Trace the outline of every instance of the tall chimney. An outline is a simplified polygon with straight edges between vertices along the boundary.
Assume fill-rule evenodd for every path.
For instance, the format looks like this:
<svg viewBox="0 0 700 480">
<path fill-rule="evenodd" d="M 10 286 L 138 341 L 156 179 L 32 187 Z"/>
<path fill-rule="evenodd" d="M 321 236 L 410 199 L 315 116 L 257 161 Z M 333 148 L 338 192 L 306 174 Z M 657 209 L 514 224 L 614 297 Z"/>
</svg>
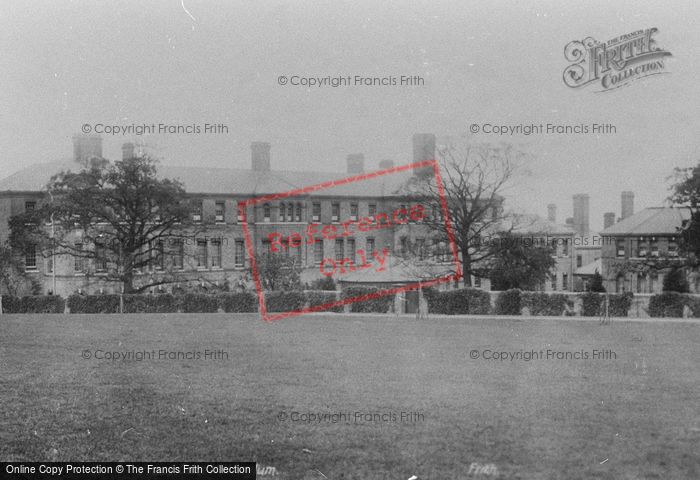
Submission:
<svg viewBox="0 0 700 480">
<path fill-rule="evenodd" d="M 127 142 L 129 143 L 124 143 L 122 146 L 122 158 L 123 160 L 127 160 L 135 157 L 135 146 L 133 143 Z"/>
<path fill-rule="evenodd" d="M 413 162 L 420 162 L 426 160 L 434 160 L 435 158 L 436 138 L 434 134 L 426 133 L 418 133 L 413 135 L 412 139 L 413 147 Z M 421 168 L 414 168 L 414 175 L 426 176 L 432 174 L 434 168 L 430 167 L 425 167 Z"/>
<path fill-rule="evenodd" d="M 270 143 L 264 142 L 252 142 L 251 147 L 252 156 L 251 157 L 251 166 L 252 170 L 265 172 L 270 171 L 271 167 L 270 156 L 270 150 L 271 148 Z"/>
<path fill-rule="evenodd" d="M 608 212 L 604 213 L 604 229 L 606 229 L 614 225 L 615 223 L 615 213 L 613 212 Z"/>
<path fill-rule="evenodd" d="M 574 209 L 573 222 L 575 233 L 579 235 L 587 235 L 589 232 L 589 194 L 575 194 L 573 197 L 573 207 Z"/>
<path fill-rule="evenodd" d="M 556 211 L 557 209 L 556 204 L 548 204 L 547 208 L 548 210 L 548 220 L 553 223 L 556 223 Z"/>
<path fill-rule="evenodd" d="M 394 163 L 393 160 L 381 160 L 379 163 L 379 168 L 383 170 L 384 169 L 389 169 L 394 167 Z"/>
<path fill-rule="evenodd" d="M 359 153 L 357 154 L 349 154 L 346 159 L 347 165 L 347 174 L 360 174 L 364 173 L 364 154 Z"/>
<path fill-rule="evenodd" d="M 630 191 L 623 191 L 621 194 L 621 219 L 626 219 L 634 214 L 634 192 Z"/>
<path fill-rule="evenodd" d="M 96 134 L 77 134 L 73 136 L 73 151 L 74 161 L 81 163 L 86 161 L 93 157 L 102 158 L 102 137 Z"/>
</svg>

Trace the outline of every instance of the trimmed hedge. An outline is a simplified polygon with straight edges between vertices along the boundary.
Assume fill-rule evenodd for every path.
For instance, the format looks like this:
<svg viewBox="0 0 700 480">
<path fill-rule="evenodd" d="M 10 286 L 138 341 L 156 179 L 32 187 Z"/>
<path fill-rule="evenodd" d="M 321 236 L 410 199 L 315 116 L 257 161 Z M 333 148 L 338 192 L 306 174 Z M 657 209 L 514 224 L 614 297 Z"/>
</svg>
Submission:
<svg viewBox="0 0 700 480">
<path fill-rule="evenodd" d="M 219 303 L 215 295 L 200 293 L 186 293 L 180 297 L 180 306 L 179 310 L 184 313 L 214 313 L 218 311 L 219 307 Z"/>
<path fill-rule="evenodd" d="M 351 312 L 362 313 L 388 313 L 391 309 L 394 301 L 395 295 L 384 295 L 374 298 L 372 298 L 362 301 L 350 303 Z M 381 290 L 381 289 L 374 287 L 353 286 L 343 290 L 342 295 L 343 299 L 367 295 L 375 293 Z"/>
<path fill-rule="evenodd" d="M 250 313 L 258 311 L 258 299 L 257 295 L 251 292 L 240 292 L 230 293 L 222 293 L 217 295 L 218 304 L 220 309 L 227 313 Z"/>
<path fill-rule="evenodd" d="M 608 294 L 609 302 L 608 309 L 610 316 L 617 317 L 627 317 L 632 303 L 633 294 L 629 292 L 622 294 Z M 587 292 L 580 295 L 582 302 L 582 310 L 581 315 L 587 317 L 600 316 L 601 310 L 605 298 L 605 294 L 591 292 Z"/>
<path fill-rule="evenodd" d="M 64 313 L 65 307 L 65 301 L 62 297 L 53 295 L 47 295 L 45 296 L 25 296 L 21 297 L 5 296 L 2 297 L 2 303 L 3 313 L 38 313 L 42 314 L 51 313 Z"/>
<path fill-rule="evenodd" d="M 531 316 L 557 316 L 564 315 L 567 310 L 568 296 L 561 294 L 550 294 L 542 292 L 521 292 L 521 304 L 522 308 L 528 308 Z"/>
<path fill-rule="evenodd" d="M 495 313 L 499 315 L 521 315 L 521 291 L 518 289 L 509 289 L 511 290 L 502 291 L 497 297 L 495 303 Z"/>
<path fill-rule="evenodd" d="M 336 292 L 328 291 L 306 291 L 305 293 L 307 305 L 310 307 L 321 305 L 333 302 L 338 300 L 336 296 Z M 343 305 L 339 305 L 332 307 L 325 310 L 326 311 L 341 313 L 345 310 Z"/>
<path fill-rule="evenodd" d="M 488 314 L 491 309 L 489 292 L 474 288 L 463 288 L 454 290 L 442 291 L 438 291 L 430 289 L 425 290 L 425 296 L 428 302 L 428 308 L 430 313 L 451 315 L 458 314 Z"/>
<path fill-rule="evenodd" d="M 688 306 L 692 314 L 693 318 L 700 318 L 700 298 L 694 297 L 687 294 L 683 294 L 675 292 L 666 292 L 651 296 L 649 303 L 648 312 L 651 317 L 672 317 L 683 318 L 684 307 Z"/>
<path fill-rule="evenodd" d="M 178 302 L 174 296 L 169 294 L 139 295 L 137 294 L 128 294 L 123 296 L 123 305 L 124 313 L 176 313 L 179 308 Z"/>
<path fill-rule="evenodd" d="M 119 295 L 112 294 L 106 295 L 79 295 L 75 294 L 68 297 L 67 301 L 67 305 L 71 313 L 76 314 L 119 313 L 119 308 L 120 304 Z"/>
<path fill-rule="evenodd" d="M 302 309 L 307 301 L 303 291 L 269 291 L 264 294 L 267 312 L 283 312 L 296 311 Z"/>
</svg>

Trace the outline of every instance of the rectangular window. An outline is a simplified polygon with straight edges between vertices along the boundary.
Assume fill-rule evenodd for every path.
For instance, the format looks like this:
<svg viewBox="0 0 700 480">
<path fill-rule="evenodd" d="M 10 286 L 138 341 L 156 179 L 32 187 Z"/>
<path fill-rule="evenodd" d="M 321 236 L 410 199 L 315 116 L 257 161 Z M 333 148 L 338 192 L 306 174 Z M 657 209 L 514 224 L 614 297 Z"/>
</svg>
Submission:
<svg viewBox="0 0 700 480">
<path fill-rule="evenodd" d="M 332 222 L 339 222 L 340 220 L 340 204 L 338 203 L 333 203 L 332 206 Z"/>
<path fill-rule="evenodd" d="M 581 255 L 577 255 L 576 258 L 576 264 L 577 268 L 581 267 L 582 265 L 582 257 Z"/>
<path fill-rule="evenodd" d="M 217 239 L 211 241 L 212 255 L 212 268 L 222 268 L 222 244 L 221 240 Z"/>
<path fill-rule="evenodd" d="M 237 222 L 239 223 L 243 223 L 244 221 L 244 216 L 240 204 L 237 208 Z"/>
<path fill-rule="evenodd" d="M 36 206 L 36 201 L 26 201 L 25 204 L 25 212 L 32 212 L 35 210 Z"/>
<path fill-rule="evenodd" d="M 401 255 L 405 257 L 409 253 L 408 250 L 408 238 L 404 236 L 403 235 L 400 239 L 400 251 Z"/>
<path fill-rule="evenodd" d="M 313 203 L 312 221 L 315 222 L 320 222 L 321 220 L 321 203 Z"/>
<path fill-rule="evenodd" d="M 243 240 L 235 240 L 235 267 L 245 267 L 245 245 Z"/>
<path fill-rule="evenodd" d="M 323 258 L 323 240 L 317 240 L 314 244 L 314 263 L 318 265 L 322 264 Z"/>
<path fill-rule="evenodd" d="M 482 284 L 481 277 L 475 276 L 474 279 L 474 286 L 477 288 L 481 288 Z"/>
<path fill-rule="evenodd" d="M 181 239 L 175 239 L 173 243 L 172 256 L 173 268 L 180 270 L 184 269 L 184 241 Z"/>
<path fill-rule="evenodd" d="M 554 291 L 558 290 L 557 289 L 557 277 L 556 275 L 552 275 L 551 278 L 551 289 Z"/>
<path fill-rule="evenodd" d="M 263 221 L 268 224 L 271 220 L 271 209 L 270 204 L 266 203 L 263 206 Z"/>
<path fill-rule="evenodd" d="M 354 203 L 350 204 L 350 220 L 355 221 L 359 220 L 358 219 L 359 211 L 359 207 L 357 203 Z"/>
<path fill-rule="evenodd" d="M 369 204 L 368 207 L 368 215 L 369 217 L 373 217 L 376 215 L 377 211 L 377 205 L 375 204 Z"/>
<path fill-rule="evenodd" d="M 195 204 L 193 208 L 192 217 L 193 222 L 198 223 L 202 221 L 202 201 L 197 201 L 199 202 L 195 202 Z"/>
<path fill-rule="evenodd" d="M 562 239 L 563 243 L 562 244 L 562 255 L 566 257 L 567 256 L 569 256 L 569 243 L 568 239 Z"/>
<path fill-rule="evenodd" d="M 82 243 L 76 243 L 74 247 L 75 251 L 74 264 L 74 271 L 77 273 L 83 273 L 85 269 L 84 266 L 84 258 L 82 255 Z"/>
<path fill-rule="evenodd" d="M 568 275 L 567 273 L 563 273 L 562 278 L 562 290 L 569 290 L 568 279 Z"/>
<path fill-rule="evenodd" d="M 354 265 L 356 261 L 356 242 L 354 238 L 349 238 L 347 241 L 348 257 L 351 261 Z"/>
<path fill-rule="evenodd" d="M 297 203 L 296 206 L 295 222 L 301 222 L 302 220 L 302 205 L 301 203 Z"/>
<path fill-rule="evenodd" d="M 278 216 L 279 222 L 284 222 L 285 220 L 286 211 L 286 207 L 284 203 L 280 203 L 279 206 L 279 214 Z"/>
<path fill-rule="evenodd" d="M 197 249 L 196 253 L 197 267 L 200 268 L 207 268 L 208 264 L 207 263 L 207 240 L 197 240 Z"/>
<path fill-rule="evenodd" d="M 294 219 L 294 204 L 291 203 L 287 205 L 287 220 L 288 222 L 292 222 Z"/>
<path fill-rule="evenodd" d="M 341 261 L 345 258 L 344 253 L 344 240 L 342 239 L 336 239 L 335 242 L 335 258 L 337 261 Z"/>
<path fill-rule="evenodd" d="M 37 270 L 37 262 L 36 260 L 37 256 L 37 252 L 36 245 L 31 244 L 26 247 L 25 256 L 25 270 Z"/>
<path fill-rule="evenodd" d="M 618 257 L 624 257 L 625 255 L 625 246 L 624 239 L 618 239 L 616 242 L 616 253 Z"/>
<path fill-rule="evenodd" d="M 219 201 L 215 203 L 215 221 L 218 223 L 224 223 L 225 221 L 225 202 L 221 201 Z"/>
<path fill-rule="evenodd" d="M 675 239 L 671 239 L 668 245 L 668 255 L 672 257 L 674 257 L 678 256 L 678 247 L 676 242 Z"/>
<path fill-rule="evenodd" d="M 53 256 L 48 256 L 46 259 L 46 269 L 47 273 L 53 273 L 53 262 L 54 264 Z"/>
<path fill-rule="evenodd" d="M 652 237 L 651 240 L 650 246 L 651 256 L 653 257 L 657 257 L 659 256 L 659 252 L 658 241 L 656 237 Z"/>
<path fill-rule="evenodd" d="M 95 271 L 100 273 L 107 272 L 107 262 L 106 249 L 104 243 L 98 242 L 95 245 Z"/>
<path fill-rule="evenodd" d="M 368 257 L 374 254 L 375 250 L 375 239 L 370 237 L 366 239 L 366 256 Z"/>
</svg>

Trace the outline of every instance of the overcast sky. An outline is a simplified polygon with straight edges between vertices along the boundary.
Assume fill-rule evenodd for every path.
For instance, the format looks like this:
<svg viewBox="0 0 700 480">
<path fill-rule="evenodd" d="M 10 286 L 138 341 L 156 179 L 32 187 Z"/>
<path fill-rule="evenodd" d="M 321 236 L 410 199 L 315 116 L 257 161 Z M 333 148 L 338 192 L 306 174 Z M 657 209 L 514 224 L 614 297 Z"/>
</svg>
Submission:
<svg viewBox="0 0 700 480">
<path fill-rule="evenodd" d="M 601 229 L 603 211 L 619 212 L 621 190 L 636 192 L 636 209 L 661 204 L 668 194 L 666 178 L 675 166 L 690 166 L 700 161 L 700 2 L 594 2 L 336 1 L 205 1 L 195 0 L 90 2 L 84 1 L 0 2 L 0 169 L 3 177 L 29 164 L 46 162 L 72 155 L 71 136 L 85 124 L 226 124 L 229 134 L 154 135 L 144 138 L 168 164 L 249 167 L 251 140 L 271 141 L 273 169 L 344 170 L 347 153 L 364 152 L 368 168 L 387 158 L 403 164 L 411 161 L 411 134 L 431 131 L 440 137 L 464 134 L 472 123 L 519 124 L 614 124 L 618 133 L 606 135 L 475 136 L 478 140 L 514 142 L 532 152 L 531 177 L 521 180 L 510 201 L 512 207 L 545 215 L 548 202 L 558 203 L 560 220 L 571 215 L 573 192 L 591 194 L 591 228 Z M 651 76 L 614 91 L 595 94 L 596 88 L 571 89 L 562 82 L 565 44 L 591 36 L 602 41 L 648 27 L 657 27 L 656 42 L 674 55 L 665 61 L 668 74 Z M 425 86 L 310 88 L 277 84 L 279 76 L 423 76 Z M 118 159 L 122 143 L 138 137 L 105 136 L 105 156 Z"/>
</svg>

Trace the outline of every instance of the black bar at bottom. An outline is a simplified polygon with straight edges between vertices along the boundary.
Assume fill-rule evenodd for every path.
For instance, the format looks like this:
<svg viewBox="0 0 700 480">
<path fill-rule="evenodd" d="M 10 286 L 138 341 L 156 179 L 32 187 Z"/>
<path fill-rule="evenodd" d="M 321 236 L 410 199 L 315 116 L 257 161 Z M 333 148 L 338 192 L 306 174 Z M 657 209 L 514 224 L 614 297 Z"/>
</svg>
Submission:
<svg viewBox="0 0 700 480">
<path fill-rule="evenodd" d="M 85 480 L 110 479 L 130 480 L 135 479 L 147 480 L 158 479 L 202 480 L 207 479 L 256 480 L 256 462 L 250 462 L 0 462 L 0 477 L 10 479 L 21 479 L 32 480 L 55 479 L 66 480 L 81 479 Z"/>
</svg>

